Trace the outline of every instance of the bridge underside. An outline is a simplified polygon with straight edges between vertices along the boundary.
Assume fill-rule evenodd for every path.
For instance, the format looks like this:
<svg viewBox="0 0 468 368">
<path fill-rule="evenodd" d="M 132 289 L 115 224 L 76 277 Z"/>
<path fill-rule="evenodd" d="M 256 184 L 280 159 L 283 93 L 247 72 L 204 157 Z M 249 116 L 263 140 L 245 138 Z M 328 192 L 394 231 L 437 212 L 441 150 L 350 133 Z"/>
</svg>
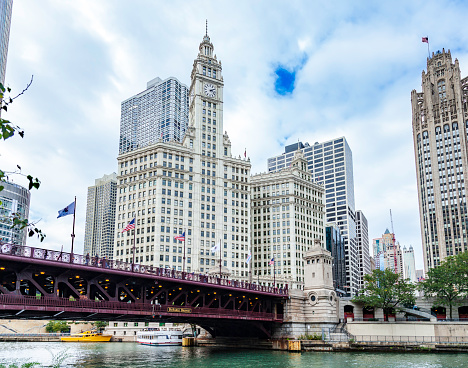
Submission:
<svg viewBox="0 0 468 368">
<path fill-rule="evenodd" d="M 103 269 L 44 261 L 29 263 L 14 258 L 7 260 L 0 258 L 0 319 L 40 319 L 75 320 L 149 321 L 182 322 L 200 325 L 214 336 L 245 336 L 268 337 L 276 324 L 281 323 L 284 297 L 254 291 L 171 277 L 164 277 L 125 271 Z"/>
</svg>

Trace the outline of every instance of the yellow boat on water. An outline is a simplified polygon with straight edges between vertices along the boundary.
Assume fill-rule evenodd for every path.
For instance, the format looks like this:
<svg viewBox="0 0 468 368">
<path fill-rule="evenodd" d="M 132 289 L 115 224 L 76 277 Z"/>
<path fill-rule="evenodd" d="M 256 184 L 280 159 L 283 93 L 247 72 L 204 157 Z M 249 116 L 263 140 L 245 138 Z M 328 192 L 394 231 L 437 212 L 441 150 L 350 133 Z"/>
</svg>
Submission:
<svg viewBox="0 0 468 368">
<path fill-rule="evenodd" d="M 64 337 L 61 337 L 61 341 L 66 342 L 109 342 L 112 337 L 111 335 L 103 335 L 102 333 L 98 333 L 94 331 L 86 331 L 84 332 Z"/>
</svg>

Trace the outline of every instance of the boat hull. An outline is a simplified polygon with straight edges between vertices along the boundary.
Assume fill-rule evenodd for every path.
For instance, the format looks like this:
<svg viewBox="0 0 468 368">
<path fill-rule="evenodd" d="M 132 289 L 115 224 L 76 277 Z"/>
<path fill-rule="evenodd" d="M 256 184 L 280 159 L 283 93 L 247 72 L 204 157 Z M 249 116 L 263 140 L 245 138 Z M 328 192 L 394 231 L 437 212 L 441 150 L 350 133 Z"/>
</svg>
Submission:
<svg viewBox="0 0 468 368">
<path fill-rule="evenodd" d="M 180 342 L 168 342 L 154 343 L 140 342 L 138 343 L 142 345 L 153 346 L 180 346 L 183 344 Z"/>
<path fill-rule="evenodd" d="M 100 336 L 93 336 L 83 337 L 79 336 L 61 337 L 61 341 L 64 342 L 108 342 L 111 340 L 112 336 L 102 335 Z"/>
</svg>

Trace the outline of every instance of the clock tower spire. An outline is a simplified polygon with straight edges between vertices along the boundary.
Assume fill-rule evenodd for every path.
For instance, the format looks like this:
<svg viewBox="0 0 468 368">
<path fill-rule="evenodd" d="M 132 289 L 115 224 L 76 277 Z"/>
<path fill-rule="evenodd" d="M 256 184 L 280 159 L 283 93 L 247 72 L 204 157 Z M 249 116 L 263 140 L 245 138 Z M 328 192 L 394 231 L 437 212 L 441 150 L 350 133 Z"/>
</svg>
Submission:
<svg viewBox="0 0 468 368">
<path fill-rule="evenodd" d="M 207 21 L 206 23 L 206 32 L 199 46 L 199 51 L 197 57 L 194 61 L 191 76 L 191 80 L 189 106 L 189 125 L 190 129 L 191 143 L 186 141 L 189 145 L 202 155 L 209 157 L 221 157 L 224 155 L 230 155 L 230 142 L 228 138 L 225 140 L 223 136 L 223 92 L 224 82 L 223 82 L 221 61 L 219 61 L 214 53 L 214 48 L 207 31 Z"/>
</svg>

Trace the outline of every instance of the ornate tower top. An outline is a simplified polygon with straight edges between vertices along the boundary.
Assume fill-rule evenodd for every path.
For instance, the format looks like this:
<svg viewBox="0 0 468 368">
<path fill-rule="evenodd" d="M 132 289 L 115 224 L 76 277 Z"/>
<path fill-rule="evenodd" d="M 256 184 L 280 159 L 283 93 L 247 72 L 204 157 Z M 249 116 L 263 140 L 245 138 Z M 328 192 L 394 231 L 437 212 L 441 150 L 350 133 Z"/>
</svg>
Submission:
<svg viewBox="0 0 468 368">
<path fill-rule="evenodd" d="M 213 49 L 214 49 L 213 45 L 210 40 L 210 38 L 207 31 L 208 27 L 207 20 L 206 21 L 206 32 L 201 43 L 200 42 L 199 51 L 199 55 L 205 55 L 203 56 L 213 57 Z"/>
</svg>

